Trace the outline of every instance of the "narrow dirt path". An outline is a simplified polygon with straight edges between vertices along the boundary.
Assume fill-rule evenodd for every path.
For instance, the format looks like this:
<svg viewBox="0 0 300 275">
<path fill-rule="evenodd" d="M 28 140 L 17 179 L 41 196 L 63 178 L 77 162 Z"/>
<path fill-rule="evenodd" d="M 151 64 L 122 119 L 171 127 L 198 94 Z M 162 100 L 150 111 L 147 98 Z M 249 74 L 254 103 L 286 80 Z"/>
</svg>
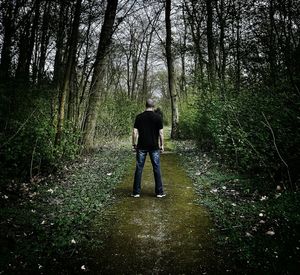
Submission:
<svg viewBox="0 0 300 275">
<path fill-rule="evenodd" d="M 140 198 L 130 198 L 134 169 L 134 159 L 130 172 L 116 189 L 116 203 L 112 205 L 105 215 L 105 224 L 106 230 L 103 249 L 97 252 L 97 270 L 102 274 L 207 274 L 217 270 L 217 266 L 212 239 L 210 234 L 211 224 L 208 214 L 204 208 L 194 203 L 196 196 L 192 183 L 183 169 L 176 154 L 169 152 L 161 155 L 162 172 L 164 187 L 167 194 L 166 198 L 155 198 L 154 193 L 154 180 L 151 163 L 148 155 L 143 174 L 142 185 L 142 193 Z"/>
</svg>

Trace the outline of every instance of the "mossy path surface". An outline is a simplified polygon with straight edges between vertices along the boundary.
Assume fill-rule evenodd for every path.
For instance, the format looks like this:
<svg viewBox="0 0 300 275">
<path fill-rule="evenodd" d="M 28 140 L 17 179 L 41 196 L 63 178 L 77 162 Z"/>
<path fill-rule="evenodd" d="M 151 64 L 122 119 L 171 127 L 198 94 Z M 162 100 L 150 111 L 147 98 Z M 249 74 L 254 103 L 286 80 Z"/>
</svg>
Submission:
<svg viewBox="0 0 300 275">
<path fill-rule="evenodd" d="M 90 268 L 104 274 L 207 274 L 218 270 L 217 260 L 214 254 L 214 248 L 211 233 L 212 224 L 206 210 L 200 205 L 195 203 L 196 197 L 195 191 L 191 181 L 182 167 L 176 154 L 168 152 L 161 155 L 161 165 L 164 187 L 167 196 L 163 198 L 156 198 L 154 192 L 154 180 L 150 158 L 147 156 L 142 179 L 142 191 L 140 199 L 130 197 L 135 166 L 134 154 L 132 158 L 132 165 L 128 174 L 116 188 L 115 192 L 116 202 L 107 210 L 99 223 L 103 225 L 103 218 L 106 230 L 104 236 L 100 237 L 104 239 L 103 247 L 95 252 L 97 265 Z M 94 227 L 98 226 L 96 221 Z"/>
</svg>

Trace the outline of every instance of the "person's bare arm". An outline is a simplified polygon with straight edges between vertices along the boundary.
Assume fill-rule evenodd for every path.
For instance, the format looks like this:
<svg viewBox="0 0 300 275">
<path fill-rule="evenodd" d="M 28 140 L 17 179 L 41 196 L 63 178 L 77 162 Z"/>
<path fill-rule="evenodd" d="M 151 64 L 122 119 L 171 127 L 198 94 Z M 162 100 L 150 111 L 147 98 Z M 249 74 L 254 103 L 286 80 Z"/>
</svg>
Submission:
<svg viewBox="0 0 300 275">
<path fill-rule="evenodd" d="M 160 129 L 159 132 L 159 146 L 162 153 L 164 150 L 164 140 L 163 129 Z"/>
<path fill-rule="evenodd" d="M 138 138 L 138 129 L 134 128 L 133 127 L 132 138 L 132 145 L 134 152 L 136 149 Z"/>
</svg>

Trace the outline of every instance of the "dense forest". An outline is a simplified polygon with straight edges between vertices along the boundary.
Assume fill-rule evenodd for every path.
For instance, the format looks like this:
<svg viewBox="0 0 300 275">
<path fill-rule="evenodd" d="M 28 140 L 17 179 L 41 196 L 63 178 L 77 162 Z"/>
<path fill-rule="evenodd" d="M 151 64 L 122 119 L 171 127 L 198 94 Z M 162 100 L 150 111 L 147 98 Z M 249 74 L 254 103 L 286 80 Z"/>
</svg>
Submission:
<svg viewBox="0 0 300 275">
<path fill-rule="evenodd" d="M 227 163 L 248 172 L 262 173 L 273 181 L 283 181 L 288 188 L 297 189 L 299 158 L 299 11 L 299 4 L 295 1 L 191 1 L 162 1 L 41 1 L 5 1 L 1 2 L 1 64 L 0 68 L 1 86 L 1 168 L 24 177 L 33 177 L 42 172 L 45 168 L 99 145 L 100 140 L 128 135 L 134 115 L 142 108 L 144 99 L 156 96 L 165 112 L 165 123 L 172 125 L 172 138 L 197 139 L 201 148 L 208 150 L 214 149 Z"/>
<path fill-rule="evenodd" d="M 48 175 L 57 171 L 80 156 L 92 153 L 110 141 L 118 142 L 129 138 L 135 116 L 144 109 L 145 99 L 154 98 L 164 115 L 164 125 L 171 128 L 171 139 L 176 140 L 194 140 L 199 151 L 211 154 L 219 163 L 249 177 L 258 179 L 256 188 L 267 190 L 285 190 L 292 193 L 298 193 L 300 179 L 300 1 L 289 0 L 100 0 L 1 0 L 0 5 L 0 192 L 2 200 L 11 181 L 20 191 L 22 182 L 39 182 Z"/>
</svg>

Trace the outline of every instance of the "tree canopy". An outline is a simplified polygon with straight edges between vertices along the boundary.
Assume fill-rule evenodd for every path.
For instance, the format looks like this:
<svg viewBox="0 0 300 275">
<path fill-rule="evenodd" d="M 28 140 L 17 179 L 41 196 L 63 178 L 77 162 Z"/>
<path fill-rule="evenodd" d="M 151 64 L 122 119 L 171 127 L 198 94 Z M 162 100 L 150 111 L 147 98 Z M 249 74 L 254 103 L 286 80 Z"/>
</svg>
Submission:
<svg viewBox="0 0 300 275">
<path fill-rule="evenodd" d="M 72 155 L 81 150 L 90 150 L 99 144 L 99 138 L 104 135 L 128 135 L 134 116 L 142 107 L 146 98 L 154 97 L 165 111 L 165 124 L 172 124 L 172 136 L 179 138 L 195 138 L 203 148 L 215 150 L 235 165 L 247 170 L 263 169 L 273 176 L 279 174 L 287 179 L 294 188 L 297 176 L 291 172 L 299 162 L 299 58 L 300 54 L 299 33 L 299 4 L 295 1 L 226 0 L 204 1 L 184 0 L 162 1 L 117 0 L 111 1 L 79 0 L 68 1 L 22 0 L 2 0 L 0 6 L 1 13 L 0 44 L 1 53 L 0 70 L 1 88 L 0 99 L 1 154 L 6 156 L 4 162 L 12 164 L 17 158 L 32 159 L 31 165 L 27 162 L 21 170 L 36 167 L 38 171 L 43 163 L 52 163 L 54 159 Z"/>
</svg>

